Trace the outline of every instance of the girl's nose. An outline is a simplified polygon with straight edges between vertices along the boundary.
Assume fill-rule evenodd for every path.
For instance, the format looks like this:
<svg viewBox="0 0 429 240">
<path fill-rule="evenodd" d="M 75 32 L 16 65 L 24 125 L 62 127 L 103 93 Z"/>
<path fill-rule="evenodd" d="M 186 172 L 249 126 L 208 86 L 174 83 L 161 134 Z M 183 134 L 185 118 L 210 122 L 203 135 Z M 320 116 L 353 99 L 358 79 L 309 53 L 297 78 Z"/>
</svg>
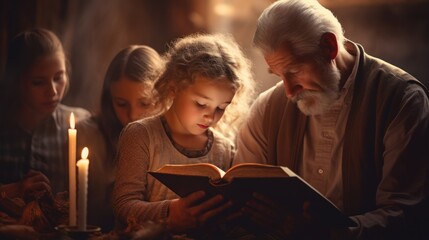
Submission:
<svg viewBox="0 0 429 240">
<path fill-rule="evenodd" d="M 47 91 L 47 95 L 49 96 L 53 96 L 57 95 L 58 92 L 56 86 L 55 82 L 51 81 L 51 82 L 48 87 Z"/>
<path fill-rule="evenodd" d="M 204 114 L 204 118 L 208 120 L 210 123 L 214 121 L 215 113 L 216 112 L 208 109 Z"/>
<path fill-rule="evenodd" d="M 128 116 L 129 122 L 132 122 L 140 119 L 142 116 L 141 112 L 138 111 L 134 108 L 132 106 L 128 112 Z"/>
</svg>

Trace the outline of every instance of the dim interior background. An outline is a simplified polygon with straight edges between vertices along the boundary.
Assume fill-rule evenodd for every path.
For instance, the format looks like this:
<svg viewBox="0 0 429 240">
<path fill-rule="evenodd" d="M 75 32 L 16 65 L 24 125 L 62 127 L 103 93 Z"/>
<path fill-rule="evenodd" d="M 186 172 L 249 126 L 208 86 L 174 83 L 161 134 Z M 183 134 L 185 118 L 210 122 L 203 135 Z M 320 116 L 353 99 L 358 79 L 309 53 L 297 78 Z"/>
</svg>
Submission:
<svg viewBox="0 0 429 240">
<path fill-rule="evenodd" d="M 258 84 L 258 92 L 267 89 L 280 79 L 268 74 L 262 56 L 252 45 L 252 36 L 257 18 L 264 8 L 270 4 L 273 0 L 61 0 L 3 0 L 0 4 L 1 13 L 0 22 L 0 71 L 3 72 L 7 50 L 7 44 L 15 34 L 25 29 L 37 27 L 43 27 L 54 31 L 62 40 L 72 67 L 71 83 L 69 91 L 63 102 L 68 105 L 79 106 L 95 111 L 98 107 L 102 84 L 105 72 L 113 56 L 121 49 L 130 44 L 146 44 L 163 53 L 174 39 L 196 32 L 230 32 L 240 44 L 248 58 L 252 59 L 254 76 Z M 319 0 L 322 4 L 332 10 L 343 25 L 346 37 L 363 45 L 367 52 L 402 68 L 429 86 L 429 21 L 427 17 L 429 6 L 429 0 Z"/>
</svg>

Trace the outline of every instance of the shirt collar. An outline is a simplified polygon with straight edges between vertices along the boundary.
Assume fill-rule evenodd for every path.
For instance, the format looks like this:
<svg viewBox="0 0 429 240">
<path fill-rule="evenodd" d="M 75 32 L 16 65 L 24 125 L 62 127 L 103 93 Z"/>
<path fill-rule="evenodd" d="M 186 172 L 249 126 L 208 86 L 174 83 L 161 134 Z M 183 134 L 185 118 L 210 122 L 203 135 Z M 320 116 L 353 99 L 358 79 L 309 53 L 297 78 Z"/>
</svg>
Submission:
<svg viewBox="0 0 429 240">
<path fill-rule="evenodd" d="M 59 130 L 60 128 L 61 130 L 61 125 L 60 121 L 58 107 L 54 112 L 37 127 L 33 133 L 33 134 L 37 135 L 41 133 L 43 133 L 47 131 L 52 131 L 55 129 Z"/>
<path fill-rule="evenodd" d="M 345 46 L 346 51 L 355 56 L 355 60 L 352 71 L 351 72 L 345 83 L 340 91 L 340 97 L 337 102 L 343 102 L 347 104 L 350 104 L 352 99 L 354 83 L 356 78 L 360 56 L 360 51 L 356 44 L 351 41 L 347 40 L 346 39 Z"/>
</svg>

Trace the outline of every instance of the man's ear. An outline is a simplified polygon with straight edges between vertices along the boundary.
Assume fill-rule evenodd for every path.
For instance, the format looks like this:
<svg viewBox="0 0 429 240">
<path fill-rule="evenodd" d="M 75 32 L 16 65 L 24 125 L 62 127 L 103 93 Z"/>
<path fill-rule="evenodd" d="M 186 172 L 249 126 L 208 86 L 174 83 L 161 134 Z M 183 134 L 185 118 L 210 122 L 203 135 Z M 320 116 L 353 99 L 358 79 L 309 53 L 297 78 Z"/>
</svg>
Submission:
<svg viewBox="0 0 429 240">
<path fill-rule="evenodd" d="M 336 35 L 330 32 L 325 32 L 321 37 L 319 46 L 320 46 L 323 53 L 329 60 L 331 60 L 335 59 L 338 53 L 338 46 L 337 42 Z"/>
</svg>

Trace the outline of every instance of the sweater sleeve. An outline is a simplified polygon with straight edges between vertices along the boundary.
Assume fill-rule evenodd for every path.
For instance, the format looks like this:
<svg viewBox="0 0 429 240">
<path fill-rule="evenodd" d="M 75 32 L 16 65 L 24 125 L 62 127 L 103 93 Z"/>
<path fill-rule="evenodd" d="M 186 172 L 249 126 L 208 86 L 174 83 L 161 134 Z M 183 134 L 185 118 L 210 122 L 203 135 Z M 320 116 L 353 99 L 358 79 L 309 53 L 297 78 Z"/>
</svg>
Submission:
<svg viewBox="0 0 429 240">
<path fill-rule="evenodd" d="M 233 164 L 234 165 L 241 163 L 259 163 L 268 164 L 268 143 L 267 134 L 264 130 L 264 126 L 265 112 L 269 106 L 269 102 L 275 89 L 277 88 L 277 85 L 273 87 L 260 94 L 253 104 L 251 108 L 250 113 L 245 122 L 244 122 L 237 135 L 237 149 L 234 157 Z"/>
<path fill-rule="evenodd" d="M 247 119 L 242 126 L 238 133 L 237 138 L 237 148 L 233 162 L 233 166 L 240 163 L 267 163 L 267 137 L 264 133 L 263 128 L 263 123 L 265 111 L 267 103 L 270 98 L 273 89 L 269 89 L 258 97 L 253 104 L 251 108 L 250 113 Z"/>
<path fill-rule="evenodd" d="M 146 128 L 138 122 L 134 122 L 125 127 L 121 134 L 118 145 L 117 164 L 117 170 L 113 195 L 113 209 L 116 217 L 122 224 L 126 224 L 129 218 L 134 218 L 140 222 L 152 220 L 159 220 L 167 218 L 170 200 L 151 202 L 147 201 L 148 190 L 147 186 L 148 166 L 151 158 L 149 149 L 150 139 Z"/>
</svg>

